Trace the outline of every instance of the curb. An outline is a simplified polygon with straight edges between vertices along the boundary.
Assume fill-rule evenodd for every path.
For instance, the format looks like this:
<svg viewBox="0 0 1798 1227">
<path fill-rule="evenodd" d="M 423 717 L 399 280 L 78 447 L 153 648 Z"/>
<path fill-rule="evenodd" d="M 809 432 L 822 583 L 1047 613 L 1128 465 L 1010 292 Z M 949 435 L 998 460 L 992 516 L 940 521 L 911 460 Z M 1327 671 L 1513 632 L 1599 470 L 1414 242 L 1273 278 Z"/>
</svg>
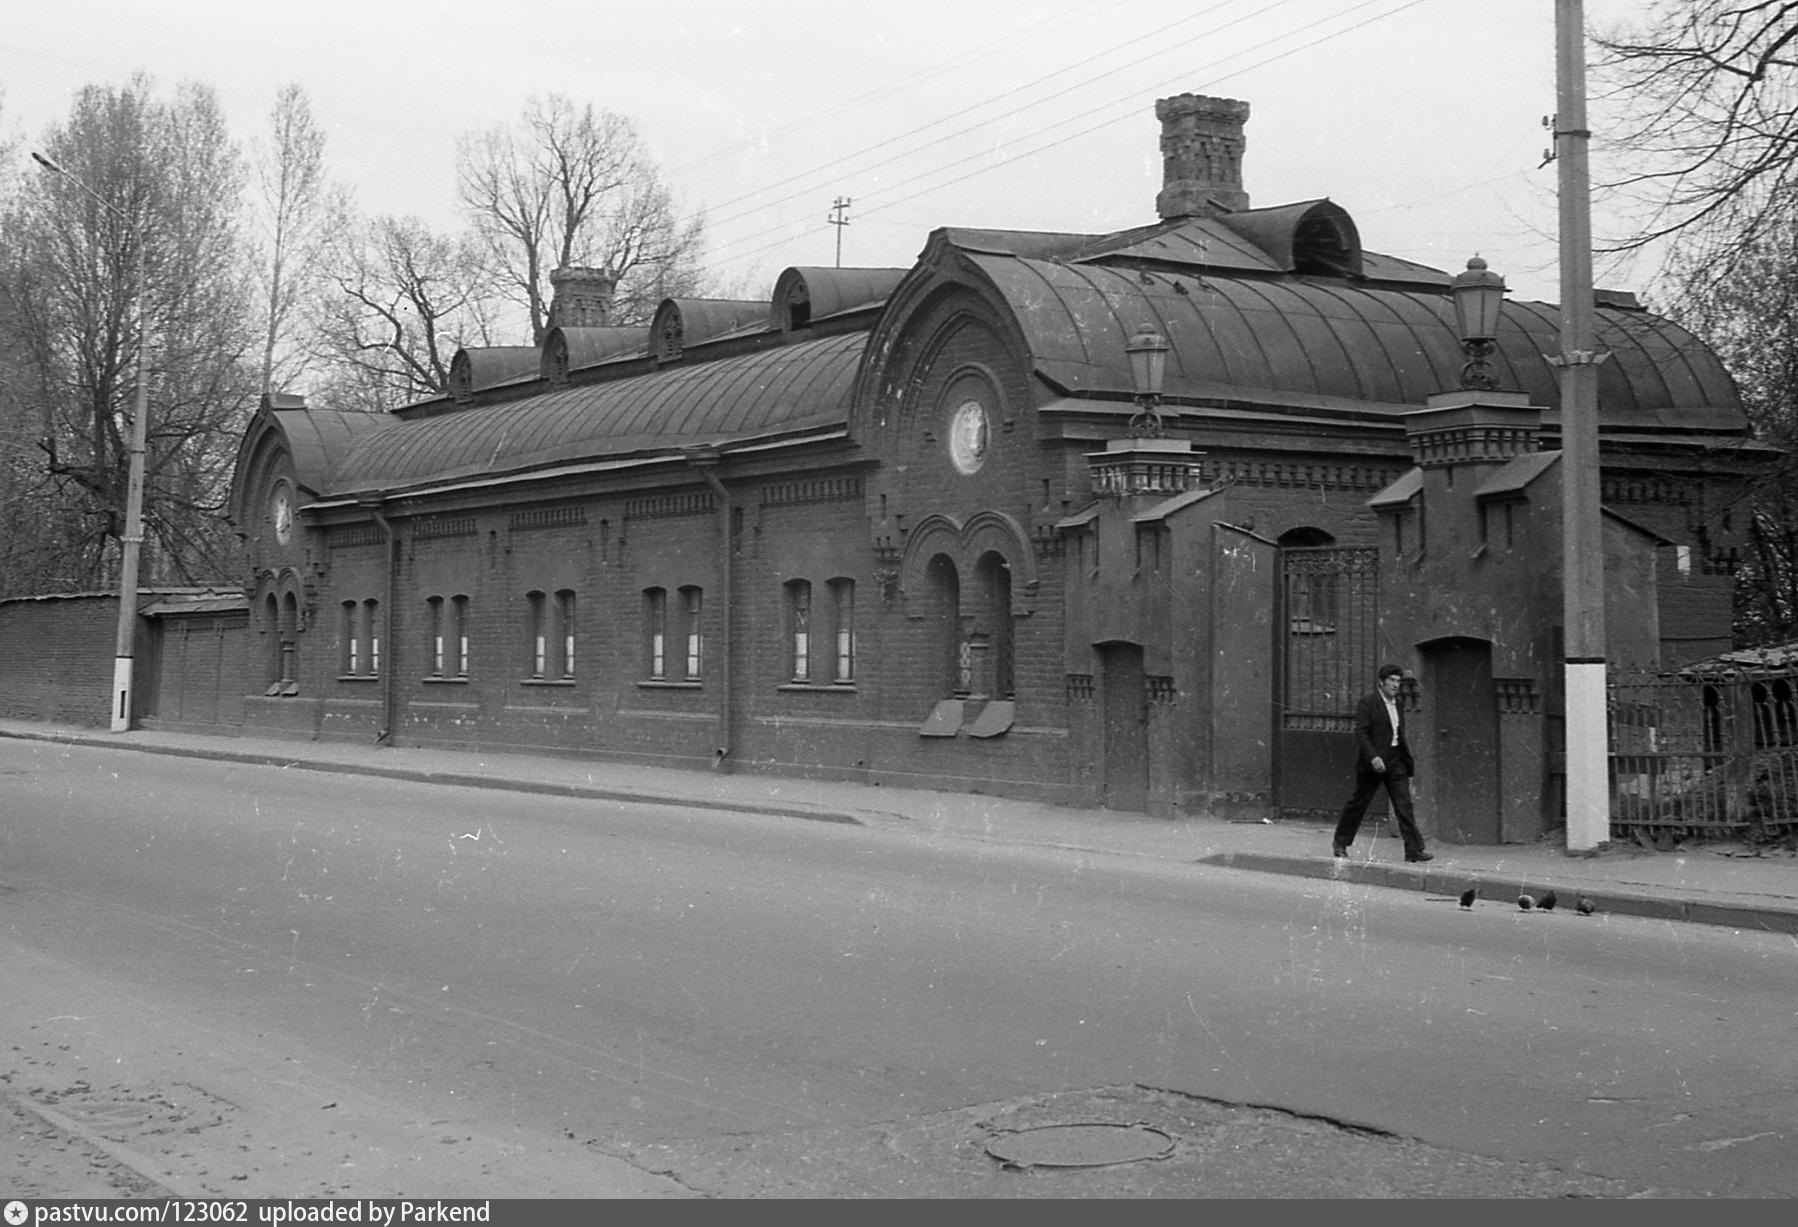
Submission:
<svg viewBox="0 0 1798 1227">
<path fill-rule="evenodd" d="M 203 1199 L 209 1195 L 205 1190 L 189 1183 L 149 1156 L 108 1138 L 53 1108 L 22 1096 L 7 1095 L 7 1102 L 66 1137 L 77 1139 L 131 1172 L 157 1191 L 167 1196 L 185 1199 Z"/>
<path fill-rule="evenodd" d="M 1593 902 L 1597 913 L 1718 926 L 1798 936 L 1798 908 L 1732 903 L 1706 899 L 1682 899 L 1627 890 L 1608 885 L 1579 885 L 1495 874 L 1479 870 L 1428 869 L 1399 864 L 1287 856 L 1262 853 L 1222 852 L 1201 858 L 1197 863 L 1227 868 L 1366 884 L 1433 893 L 1452 898 L 1472 885 L 1490 900 L 1553 889 L 1568 901 L 1582 894 Z"/>
<path fill-rule="evenodd" d="M 127 750 L 142 753 L 339 774 L 386 778 L 409 782 L 527 793 L 539 795 L 730 811 L 849 825 L 865 825 L 860 818 L 844 811 L 789 805 L 778 805 L 545 782 L 453 772 L 310 759 L 300 756 L 203 747 L 178 747 L 117 741 L 80 735 L 0 730 L 0 735 L 16 739 Z"/>
</svg>

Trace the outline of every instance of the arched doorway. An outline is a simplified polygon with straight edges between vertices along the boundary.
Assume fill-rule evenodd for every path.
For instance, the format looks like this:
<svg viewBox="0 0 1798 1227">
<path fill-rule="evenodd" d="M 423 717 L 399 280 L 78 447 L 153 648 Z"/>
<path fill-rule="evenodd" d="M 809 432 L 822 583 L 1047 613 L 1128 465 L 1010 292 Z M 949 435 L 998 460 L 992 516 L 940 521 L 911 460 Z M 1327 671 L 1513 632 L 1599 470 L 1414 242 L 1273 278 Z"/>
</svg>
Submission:
<svg viewBox="0 0 1798 1227">
<path fill-rule="evenodd" d="M 1109 642 L 1096 645 L 1102 726 L 1103 806 L 1113 810 L 1145 812 L 1148 804 L 1149 760 L 1147 739 L 1148 703 L 1141 645 L 1127 642 Z"/>
</svg>

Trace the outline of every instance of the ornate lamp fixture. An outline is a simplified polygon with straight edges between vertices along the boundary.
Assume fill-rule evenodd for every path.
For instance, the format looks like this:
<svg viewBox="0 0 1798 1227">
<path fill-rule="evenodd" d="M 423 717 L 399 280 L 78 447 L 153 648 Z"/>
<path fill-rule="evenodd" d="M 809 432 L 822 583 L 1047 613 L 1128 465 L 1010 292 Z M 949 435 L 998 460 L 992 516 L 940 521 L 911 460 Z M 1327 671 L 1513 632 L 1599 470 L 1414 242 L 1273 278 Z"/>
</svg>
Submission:
<svg viewBox="0 0 1798 1227">
<path fill-rule="evenodd" d="M 1476 255 L 1467 262 L 1466 270 L 1454 277 L 1451 290 L 1461 344 L 1467 359 L 1460 376 L 1460 386 L 1465 389 L 1494 390 L 1498 385 L 1487 360 L 1496 349 L 1495 338 L 1506 289 L 1502 276 L 1489 271 L 1486 261 Z"/>
<path fill-rule="evenodd" d="M 1165 338 L 1145 323 L 1124 347 L 1129 360 L 1138 411 L 1130 420 L 1130 433 L 1134 438 L 1160 438 L 1163 434 L 1163 423 L 1159 409 L 1167 356 L 1170 346 Z"/>
</svg>

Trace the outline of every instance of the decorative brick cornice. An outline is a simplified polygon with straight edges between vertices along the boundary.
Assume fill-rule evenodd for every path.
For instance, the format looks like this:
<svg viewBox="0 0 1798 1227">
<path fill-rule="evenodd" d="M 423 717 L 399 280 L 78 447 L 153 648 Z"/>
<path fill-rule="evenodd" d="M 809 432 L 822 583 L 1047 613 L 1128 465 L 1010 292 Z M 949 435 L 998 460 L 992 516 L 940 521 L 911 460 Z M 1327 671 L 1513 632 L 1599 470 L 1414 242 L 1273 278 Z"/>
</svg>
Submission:
<svg viewBox="0 0 1798 1227">
<path fill-rule="evenodd" d="M 629 499 L 625 506 L 625 517 L 632 520 L 666 518 L 707 514 L 714 510 L 714 495 L 709 491 L 691 493 L 669 494 Z"/>
<path fill-rule="evenodd" d="M 461 537 L 476 535 L 478 521 L 472 516 L 428 516 L 413 521 L 412 534 L 415 540 Z"/>
<path fill-rule="evenodd" d="M 1348 492 L 1378 492 L 1402 475 L 1404 468 L 1373 464 L 1314 463 L 1239 459 L 1225 459 L 1206 462 L 1203 468 L 1204 485 L 1234 484 L 1286 489 L 1337 490 Z"/>
<path fill-rule="evenodd" d="M 761 502 L 763 506 L 775 506 L 860 500 L 864 497 L 865 483 L 862 476 L 856 475 L 786 482 L 762 487 Z"/>
<path fill-rule="evenodd" d="M 586 512 L 583 506 L 575 505 L 559 507 L 534 509 L 515 512 L 509 517 L 508 528 L 515 531 L 581 526 L 586 523 Z"/>
<path fill-rule="evenodd" d="M 327 531 L 327 540 L 330 548 L 335 549 L 382 545 L 385 541 L 385 534 L 378 525 L 367 524 L 333 528 Z"/>
</svg>

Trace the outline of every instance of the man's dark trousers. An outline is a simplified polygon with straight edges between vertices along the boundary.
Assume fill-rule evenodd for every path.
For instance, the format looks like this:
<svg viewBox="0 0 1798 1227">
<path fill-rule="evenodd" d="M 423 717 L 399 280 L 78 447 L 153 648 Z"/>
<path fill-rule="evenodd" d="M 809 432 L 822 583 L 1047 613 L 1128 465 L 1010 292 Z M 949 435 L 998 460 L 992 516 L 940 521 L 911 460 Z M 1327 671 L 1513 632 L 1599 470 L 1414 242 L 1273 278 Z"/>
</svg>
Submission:
<svg viewBox="0 0 1798 1227">
<path fill-rule="evenodd" d="M 1346 849 L 1354 840 L 1364 815 L 1376 792 L 1384 785 L 1402 837 L 1405 855 L 1414 856 L 1424 851 L 1424 841 L 1415 823 L 1410 774 L 1398 763 L 1390 763 L 1386 772 L 1375 772 L 1367 762 L 1358 763 L 1354 793 L 1344 807 L 1335 832 L 1334 846 Z"/>
</svg>

